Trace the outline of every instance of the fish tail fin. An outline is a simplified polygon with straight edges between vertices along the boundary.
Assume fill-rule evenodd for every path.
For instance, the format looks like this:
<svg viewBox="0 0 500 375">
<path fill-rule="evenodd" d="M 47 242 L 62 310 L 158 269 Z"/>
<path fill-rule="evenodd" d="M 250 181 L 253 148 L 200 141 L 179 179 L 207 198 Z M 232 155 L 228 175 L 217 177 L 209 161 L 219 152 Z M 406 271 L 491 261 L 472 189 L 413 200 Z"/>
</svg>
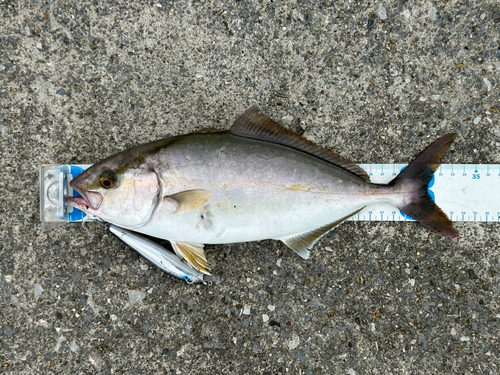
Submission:
<svg viewBox="0 0 500 375">
<path fill-rule="evenodd" d="M 435 203 L 433 199 L 428 192 L 428 187 L 435 171 L 439 167 L 441 159 L 453 142 L 458 133 L 451 133 L 443 136 L 435 141 L 425 149 L 393 180 L 388 185 L 393 186 L 396 192 L 404 193 L 403 203 L 398 208 L 403 212 L 420 223 L 424 227 L 442 236 L 453 238 L 458 237 L 458 231 L 454 228 L 452 223 L 448 217 Z"/>
</svg>

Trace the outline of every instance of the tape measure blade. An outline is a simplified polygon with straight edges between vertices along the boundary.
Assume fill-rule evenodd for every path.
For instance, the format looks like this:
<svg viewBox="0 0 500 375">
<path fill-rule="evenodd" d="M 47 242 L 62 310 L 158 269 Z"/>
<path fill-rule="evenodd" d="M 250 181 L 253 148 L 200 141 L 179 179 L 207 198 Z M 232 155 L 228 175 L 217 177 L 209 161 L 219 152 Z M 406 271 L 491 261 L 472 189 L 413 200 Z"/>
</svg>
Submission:
<svg viewBox="0 0 500 375">
<path fill-rule="evenodd" d="M 434 198 L 437 205 L 454 221 L 500 222 L 500 165 L 496 164 L 442 164 L 435 173 L 429 192 Z M 378 203 L 367 207 L 349 220 L 358 221 L 407 221 L 412 220 L 400 212 L 398 208 L 386 203 Z M 359 164 L 369 175 L 373 183 L 389 183 L 408 164 Z"/>
</svg>

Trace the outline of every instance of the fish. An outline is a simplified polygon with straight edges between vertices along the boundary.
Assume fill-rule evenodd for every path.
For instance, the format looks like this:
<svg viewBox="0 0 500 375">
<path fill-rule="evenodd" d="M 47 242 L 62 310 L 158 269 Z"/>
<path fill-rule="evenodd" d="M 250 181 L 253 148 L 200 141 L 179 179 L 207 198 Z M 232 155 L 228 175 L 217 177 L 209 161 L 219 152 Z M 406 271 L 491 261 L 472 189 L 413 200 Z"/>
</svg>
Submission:
<svg viewBox="0 0 500 375">
<path fill-rule="evenodd" d="M 456 133 L 445 134 L 433 142 L 388 184 L 371 183 L 368 174 L 353 162 L 286 129 L 262 112 L 258 106 L 253 105 L 236 120 L 229 130 L 208 129 L 185 135 L 175 136 L 132 147 L 98 162 L 72 180 L 69 185 L 82 197 L 69 197 L 68 203 L 86 213 L 122 228 L 162 239 L 169 240 L 176 254 L 197 270 L 208 273 L 210 268 L 204 249 L 205 244 L 221 244 L 257 241 L 272 239 L 281 241 L 304 259 L 308 259 L 312 248 L 322 237 L 338 225 L 370 204 L 387 201 L 429 230 L 445 237 L 455 238 L 459 234 L 446 214 L 437 206 L 428 192 L 428 185 L 442 158 L 456 138 Z"/>
<path fill-rule="evenodd" d="M 145 258 L 164 272 L 179 279 L 187 281 L 189 283 L 206 282 L 211 280 L 206 276 L 211 276 L 196 270 L 185 262 L 179 257 L 173 254 L 158 244 L 150 240 L 125 229 L 110 224 L 109 230 L 125 243 Z"/>
</svg>

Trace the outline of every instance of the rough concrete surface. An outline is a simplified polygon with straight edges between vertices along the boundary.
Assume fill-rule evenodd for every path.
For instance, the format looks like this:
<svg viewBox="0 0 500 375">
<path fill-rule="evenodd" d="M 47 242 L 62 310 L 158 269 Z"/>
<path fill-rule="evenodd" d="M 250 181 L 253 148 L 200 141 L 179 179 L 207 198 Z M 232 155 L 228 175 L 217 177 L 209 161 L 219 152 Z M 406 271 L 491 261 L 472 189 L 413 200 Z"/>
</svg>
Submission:
<svg viewBox="0 0 500 375">
<path fill-rule="evenodd" d="M 447 132 L 458 131 L 460 136 L 443 161 L 454 163 L 500 163 L 500 6 L 497 0 L 384 2 L 338 1 L 122 1 L 54 1 L 0 0 L 0 189 L 0 365 L 3 373 L 20 374 L 60 373 L 153 374 L 496 374 L 500 372 L 499 225 L 474 223 L 456 224 L 462 236 L 455 240 L 438 237 L 414 223 L 345 223 L 316 246 L 309 261 L 304 261 L 278 241 L 210 246 L 205 250 L 219 281 L 213 285 L 190 285 L 164 275 L 96 224 L 71 224 L 46 232 L 40 232 L 38 167 L 45 163 L 92 163 L 135 144 L 209 127 L 225 129 L 253 102 L 286 126 L 356 162 L 408 162 L 432 140 Z M 131 305 L 129 294 L 143 299 Z"/>
</svg>

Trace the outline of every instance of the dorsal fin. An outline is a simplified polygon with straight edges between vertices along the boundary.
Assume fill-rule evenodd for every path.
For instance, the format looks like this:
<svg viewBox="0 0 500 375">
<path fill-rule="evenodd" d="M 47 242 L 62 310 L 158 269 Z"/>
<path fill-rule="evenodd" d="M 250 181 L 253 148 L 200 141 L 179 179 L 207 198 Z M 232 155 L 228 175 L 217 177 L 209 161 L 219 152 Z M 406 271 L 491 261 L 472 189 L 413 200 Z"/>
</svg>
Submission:
<svg viewBox="0 0 500 375">
<path fill-rule="evenodd" d="M 271 142 L 287 146 L 308 153 L 347 170 L 364 179 L 369 181 L 369 177 L 365 171 L 355 164 L 341 156 L 329 150 L 325 149 L 286 129 L 262 113 L 257 105 L 252 105 L 244 114 L 237 119 L 229 131 L 235 135 L 250 138 Z"/>
<path fill-rule="evenodd" d="M 201 129 L 194 132 L 191 134 L 202 134 L 219 133 L 223 132 L 225 131 L 220 129 L 214 128 L 204 128 L 206 129 Z"/>
</svg>

